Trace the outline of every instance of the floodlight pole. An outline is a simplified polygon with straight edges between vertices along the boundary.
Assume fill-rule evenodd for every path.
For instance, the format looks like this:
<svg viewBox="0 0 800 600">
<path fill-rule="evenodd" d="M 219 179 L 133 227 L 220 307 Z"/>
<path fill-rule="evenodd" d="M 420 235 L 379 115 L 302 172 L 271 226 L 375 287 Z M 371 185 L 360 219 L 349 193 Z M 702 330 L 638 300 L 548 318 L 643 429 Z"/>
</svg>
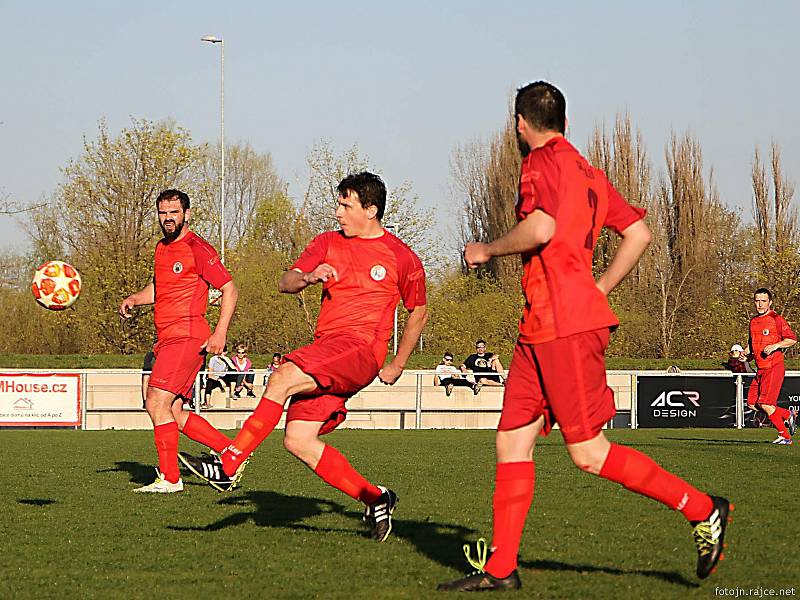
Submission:
<svg viewBox="0 0 800 600">
<path fill-rule="evenodd" d="M 220 217 L 221 259 L 224 264 L 225 260 L 225 164 L 224 119 L 224 39 L 211 36 L 205 36 L 200 40 L 213 44 L 219 43 L 221 50 L 221 68 L 220 91 L 220 158 L 221 162 L 220 179 Z"/>
</svg>

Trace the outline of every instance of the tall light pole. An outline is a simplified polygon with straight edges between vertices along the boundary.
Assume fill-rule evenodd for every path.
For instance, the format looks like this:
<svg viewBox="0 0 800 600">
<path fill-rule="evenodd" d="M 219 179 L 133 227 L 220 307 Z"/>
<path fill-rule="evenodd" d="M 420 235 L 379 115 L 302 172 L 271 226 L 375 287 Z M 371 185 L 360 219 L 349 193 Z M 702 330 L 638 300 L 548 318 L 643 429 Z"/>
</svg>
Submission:
<svg viewBox="0 0 800 600">
<path fill-rule="evenodd" d="M 220 226 L 221 246 L 221 259 L 224 264 L 225 260 L 225 162 L 224 129 L 224 39 L 213 36 L 204 36 L 201 41 L 213 44 L 220 43 L 221 53 L 221 69 L 220 92 L 220 157 L 221 163 L 220 186 L 220 200 L 221 222 Z"/>
</svg>

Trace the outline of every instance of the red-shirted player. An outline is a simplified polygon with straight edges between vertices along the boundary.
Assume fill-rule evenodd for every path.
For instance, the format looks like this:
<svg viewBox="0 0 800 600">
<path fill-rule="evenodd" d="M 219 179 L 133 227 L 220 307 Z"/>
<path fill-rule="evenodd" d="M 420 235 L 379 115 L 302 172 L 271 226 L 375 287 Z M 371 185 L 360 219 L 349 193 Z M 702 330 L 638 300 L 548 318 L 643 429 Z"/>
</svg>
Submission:
<svg viewBox="0 0 800 600">
<path fill-rule="evenodd" d="M 289 399 L 284 438 L 284 448 L 302 461 L 327 483 L 366 505 L 365 518 L 371 526 L 373 539 L 384 541 L 391 532 L 391 515 L 397 501 L 395 492 L 369 482 L 351 466 L 342 454 L 318 437 L 333 430 L 345 419 L 347 399 L 379 377 L 383 383 L 391 385 L 399 378 L 427 320 L 425 274 L 420 260 L 410 248 L 381 226 L 387 192 L 383 182 L 377 175 L 365 172 L 348 176 L 337 186 L 340 194 L 336 215 L 341 231 L 322 233 L 312 241 L 280 281 L 279 290 L 286 293 L 297 293 L 311 285 L 322 284 L 321 308 L 313 343 L 285 355 L 283 363 L 270 377 L 262 399 L 233 442 L 218 458 L 198 459 L 181 453 L 182 460 L 213 486 L 224 491 L 237 483 L 244 462 L 254 450 L 275 428 Z M 395 357 L 382 368 L 392 330 L 394 310 L 401 299 L 410 314 Z"/>
<path fill-rule="evenodd" d="M 757 315 L 751 319 L 749 329 L 749 343 L 745 351 L 749 360 L 756 359 L 757 374 L 749 389 L 748 396 L 748 405 L 753 409 L 758 407 L 765 412 L 780 434 L 772 443 L 783 445 L 793 444 L 792 437 L 796 430 L 796 413 L 794 409 L 788 410 L 776 405 L 785 375 L 785 368 L 783 351 L 797 343 L 797 336 L 791 329 L 785 319 L 774 311 L 771 291 L 766 288 L 760 288 L 754 292 L 754 302 Z"/>
<path fill-rule="evenodd" d="M 156 202 L 159 221 L 164 237 L 156 246 L 153 280 L 141 290 L 122 301 L 118 311 L 123 318 L 130 318 L 132 307 L 155 303 L 155 323 L 158 341 L 154 347 L 155 359 L 146 394 L 145 407 L 154 425 L 155 443 L 159 459 L 158 475 L 154 483 L 133 490 L 137 492 L 169 493 L 183 491 L 178 464 L 178 448 L 179 430 L 192 439 L 221 452 L 231 440 L 211 426 L 205 419 L 193 412 L 183 410 L 183 398 L 188 397 L 196 376 L 203 365 L 206 352 L 218 353 L 225 345 L 228 326 L 235 309 L 238 293 L 234 283 L 212 246 L 189 230 L 190 202 L 188 195 L 178 190 L 170 189 L 161 193 Z M 222 292 L 220 317 L 213 334 L 205 318 L 210 284 Z"/>
<path fill-rule="evenodd" d="M 519 337 L 509 369 L 496 439 L 497 461 L 493 505 L 494 529 L 489 560 L 470 561 L 479 570 L 470 576 L 438 586 L 443 591 L 513 590 L 522 586 L 517 571 L 517 556 L 523 528 L 534 495 L 534 471 L 533 453 L 536 440 L 558 422 L 570 456 L 578 468 L 616 482 L 681 512 L 693 525 L 698 552 L 697 575 L 706 578 L 720 557 L 729 508 L 728 500 L 708 496 L 656 464 L 652 459 L 633 449 L 610 443 L 602 433 L 603 426 L 615 413 L 613 393 L 607 385 L 604 356 L 611 329 L 619 324 L 607 301 L 607 295 L 630 272 L 650 242 L 651 235 L 643 220 L 644 212 L 627 204 L 601 171 L 591 166 L 563 136 L 566 125 L 566 102 L 560 91 L 547 82 L 536 82 L 519 89 L 514 107 L 521 152 L 530 149 L 522 164 L 516 210 L 518 222 L 507 234 L 488 244 L 474 243 L 466 245 L 464 259 L 473 269 L 494 257 L 521 253 L 524 267 L 523 286 L 526 303 L 519 327 Z M 611 227 L 623 238 L 606 272 L 595 282 L 592 273 L 592 252 L 603 226 Z"/>
</svg>

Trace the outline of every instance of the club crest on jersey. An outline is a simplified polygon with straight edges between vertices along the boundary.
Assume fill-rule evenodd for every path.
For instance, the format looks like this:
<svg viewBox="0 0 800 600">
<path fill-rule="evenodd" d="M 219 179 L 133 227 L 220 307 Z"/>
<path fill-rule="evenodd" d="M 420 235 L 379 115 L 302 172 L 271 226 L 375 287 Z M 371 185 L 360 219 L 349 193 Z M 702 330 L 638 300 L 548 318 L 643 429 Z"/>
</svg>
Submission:
<svg viewBox="0 0 800 600">
<path fill-rule="evenodd" d="M 770 331 L 769 329 L 765 329 L 762 331 L 762 335 L 766 336 L 769 335 Z"/>
<path fill-rule="evenodd" d="M 182 262 L 178 261 L 173 264 L 172 269 L 175 274 L 179 274 L 183 271 L 183 267 Z"/>
<path fill-rule="evenodd" d="M 371 278 L 376 281 L 382 281 L 386 276 L 386 270 L 382 265 L 376 265 L 371 268 L 370 273 Z"/>
</svg>

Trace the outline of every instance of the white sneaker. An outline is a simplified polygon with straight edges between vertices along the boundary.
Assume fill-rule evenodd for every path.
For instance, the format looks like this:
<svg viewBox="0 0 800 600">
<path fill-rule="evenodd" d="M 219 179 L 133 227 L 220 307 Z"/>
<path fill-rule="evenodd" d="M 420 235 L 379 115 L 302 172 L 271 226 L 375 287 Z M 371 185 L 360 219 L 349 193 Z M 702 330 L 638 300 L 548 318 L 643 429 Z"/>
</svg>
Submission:
<svg viewBox="0 0 800 600">
<path fill-rule="evenodd" d="M 779 436 L 771 443 L 779 445 L 792 445 L 794 441 L 790 438 L 785 438 L 781 436 Z"/>
<path fill-rule="evenodd" d="M 170 493 L 181 492 L 185 489 L 181 478 L 176 483 L 172 483 L 166 480 L 161 472 L 156 469 L 157 477 L 153 483 L 132 490 L 133 492 L 156 493 Z"/>
</svg>

